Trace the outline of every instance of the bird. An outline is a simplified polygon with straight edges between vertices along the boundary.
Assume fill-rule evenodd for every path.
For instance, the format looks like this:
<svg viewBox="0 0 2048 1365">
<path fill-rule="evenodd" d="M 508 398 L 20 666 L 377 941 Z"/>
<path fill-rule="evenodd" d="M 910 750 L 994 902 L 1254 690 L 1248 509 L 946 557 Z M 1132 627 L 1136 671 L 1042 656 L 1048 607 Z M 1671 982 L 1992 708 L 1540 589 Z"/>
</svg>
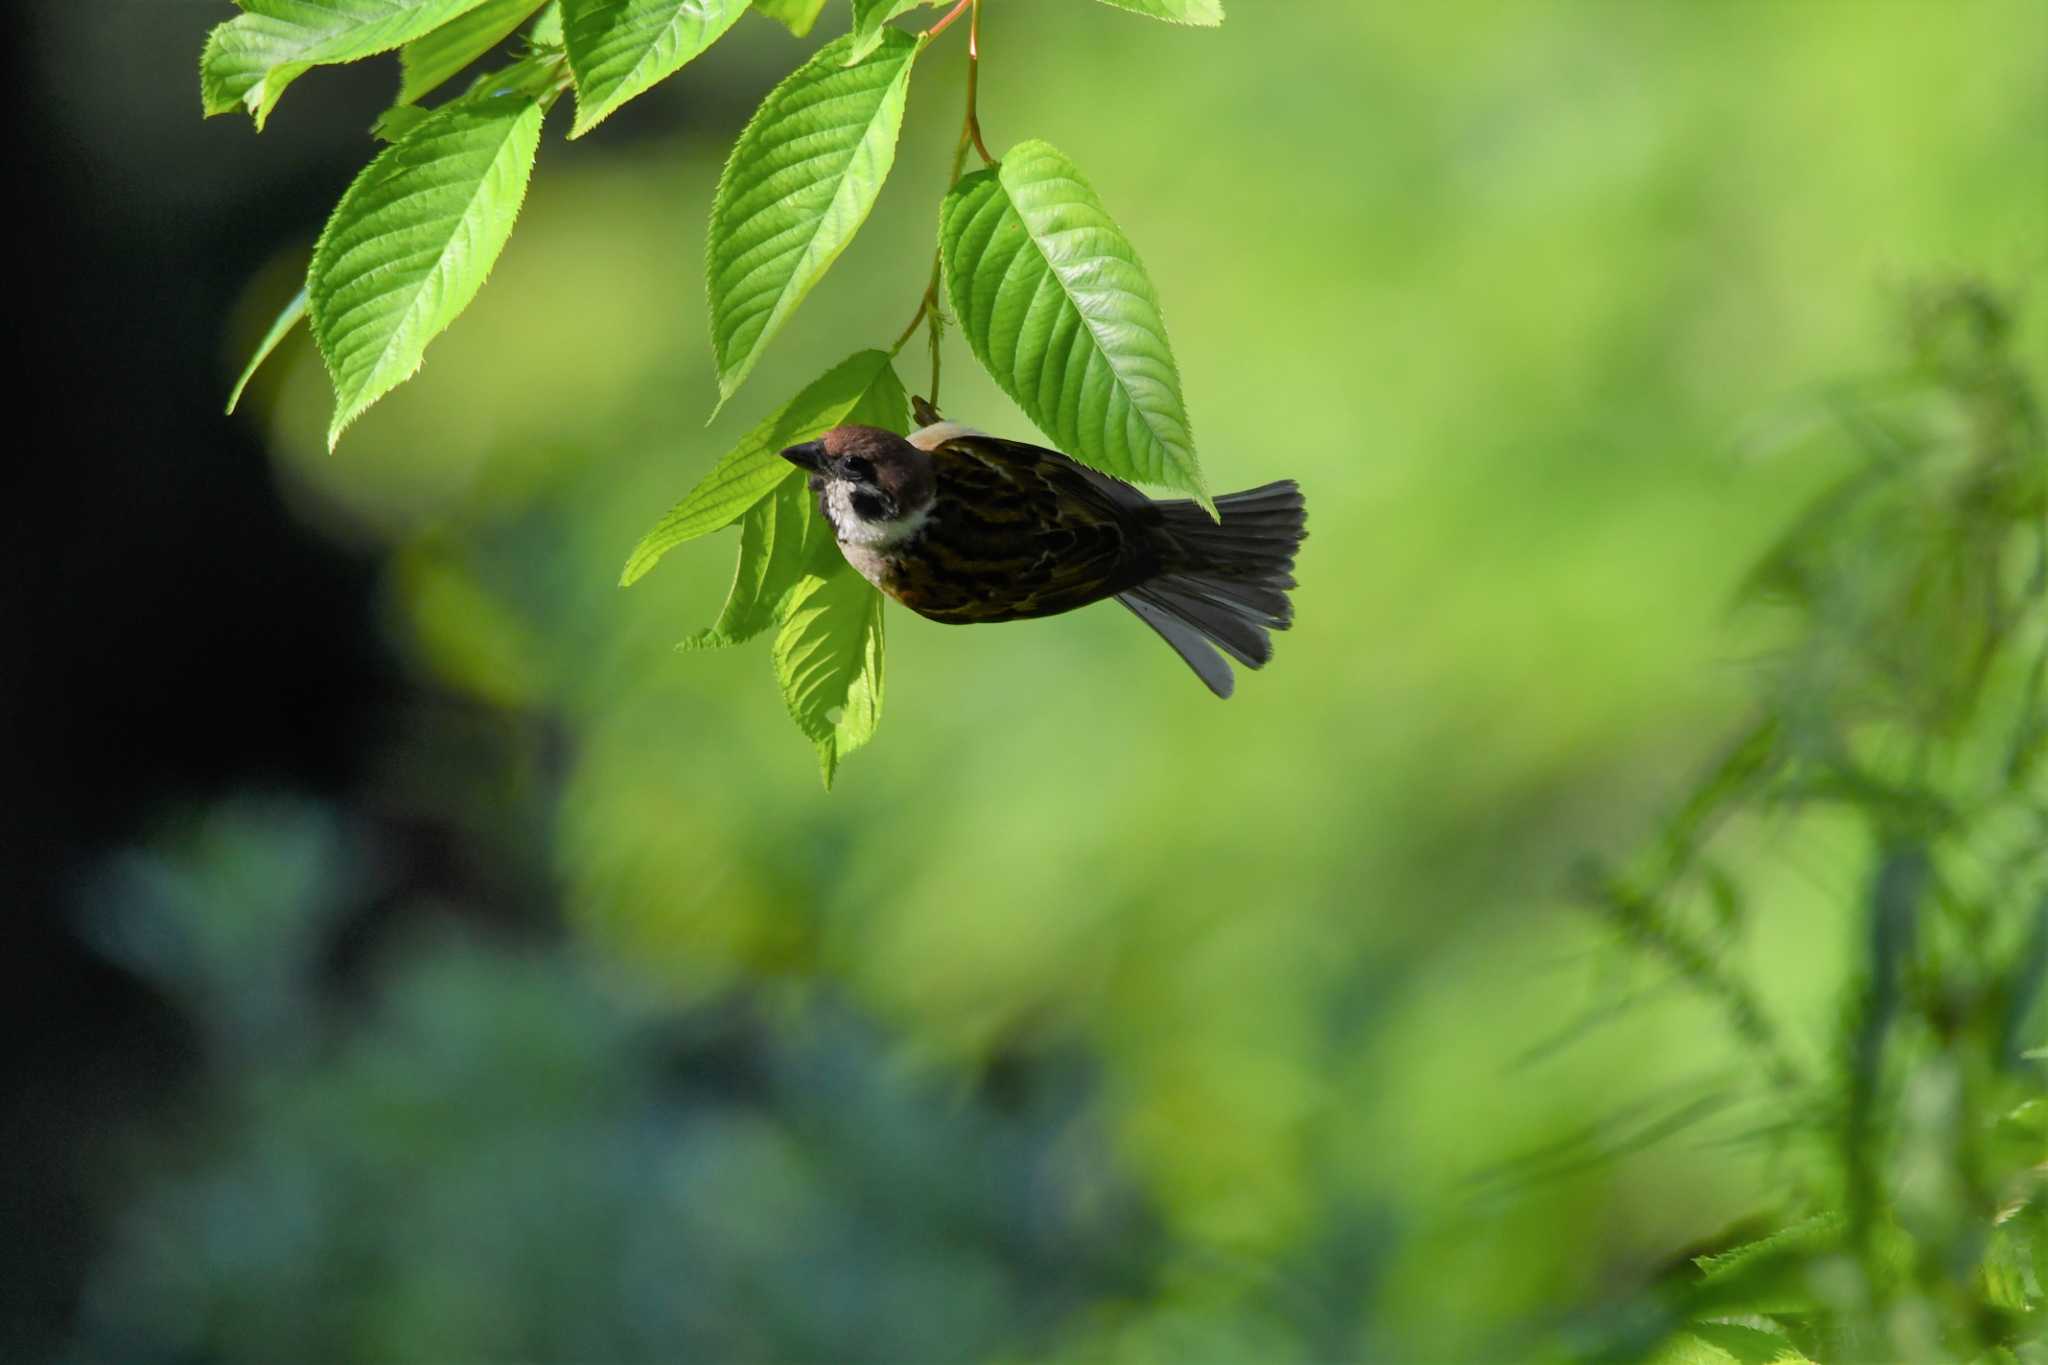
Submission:
<svg viewBox="0 0 2048 1365">
<path fill-rule="evenodd" d="M 1193 500 L 1154 500 L 1137 488 L 1055 451 L 944 420 L 920 399 L 916 415 L 925 424 L 909 434 L 849 423 L 779 452 L 802 471 L 847 563 L 882 592 L 927 619 L 948 624 L 992 623 L 1053 616 L 1113 597 L 1158 634 L 1217 697 L 1230 697 L 1236 683 L 1228 658 L 1256 670 L 1272 658 L 1270 631 L 1290 628 L 1296 551 L 1305 536 L 1305 503 L 1295 480 L 1282 480 L 1215 499 L 1216 519 Z"/>
</svg>

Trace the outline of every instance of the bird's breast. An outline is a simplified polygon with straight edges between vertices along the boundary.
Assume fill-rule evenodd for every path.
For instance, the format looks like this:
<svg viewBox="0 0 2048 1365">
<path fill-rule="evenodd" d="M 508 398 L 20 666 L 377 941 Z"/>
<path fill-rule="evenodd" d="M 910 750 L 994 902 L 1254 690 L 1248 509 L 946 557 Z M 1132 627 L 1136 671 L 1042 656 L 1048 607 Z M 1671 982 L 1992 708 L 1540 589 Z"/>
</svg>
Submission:
<svg viewBox="0 0 2048 1365">
<path fill-rule="evenodd" d="M 889 550 L 878 546 L 841 540 L 839 547 L 847 563 L 878 589 L 893 595 L 890 583 L 892 562 Z"/>
</svg>

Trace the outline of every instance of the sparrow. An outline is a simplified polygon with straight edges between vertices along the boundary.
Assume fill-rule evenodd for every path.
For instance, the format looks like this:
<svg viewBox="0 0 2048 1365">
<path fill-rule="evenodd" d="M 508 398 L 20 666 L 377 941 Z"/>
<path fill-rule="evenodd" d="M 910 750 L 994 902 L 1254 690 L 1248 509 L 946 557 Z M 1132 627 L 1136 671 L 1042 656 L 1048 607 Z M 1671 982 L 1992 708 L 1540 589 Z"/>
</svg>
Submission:
<svg viewBox="0 0 2048 1365">
<path fill-rule="evenodd" d="M 1113 597 L 1161 636 L 1219 698 L 1232 695 L 1235 676 L 1222 654 L 1256 670 L 1271 658 L 1270 632 L 1291 626 L 1294 557 L 1305 534 L 1305 504 L 1295 481 L 1283 480 L 1215 499 L 1220 522 L 1191 500 L 1154 500 L 1134 487 L 1050 450 L 944 421 L 920 401 L 921 428 L 907 436 L 864 425 L 843 425 L 780 453 L 803 471 L 847 563 L 885 594 L 927 619 L 952 625 L 1049 617 Z"/>
</svg>

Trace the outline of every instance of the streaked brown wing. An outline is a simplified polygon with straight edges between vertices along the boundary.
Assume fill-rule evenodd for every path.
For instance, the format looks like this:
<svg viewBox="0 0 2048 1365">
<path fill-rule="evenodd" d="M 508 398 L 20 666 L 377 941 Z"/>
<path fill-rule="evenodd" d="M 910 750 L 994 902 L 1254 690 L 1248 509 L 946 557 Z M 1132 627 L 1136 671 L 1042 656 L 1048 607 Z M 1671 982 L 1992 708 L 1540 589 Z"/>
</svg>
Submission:
<svg viewBox="0 0 2048 1365">
<path fill-rule="evenodd" d="M 1056 452 L 996 438 L 963 435 L 933 450 L 937 493 L 931 517 L 912 554 L 895 564 L 891 588 L 898 600 L 932 619 L 956 623 L 990 622 L 1037 617 L 1067 611 L 1114 594 L 1150 577 L 1159 568 L 1144 530 L 1148 500 L 1135 489 L 1083 467 Z"/>
</svg>

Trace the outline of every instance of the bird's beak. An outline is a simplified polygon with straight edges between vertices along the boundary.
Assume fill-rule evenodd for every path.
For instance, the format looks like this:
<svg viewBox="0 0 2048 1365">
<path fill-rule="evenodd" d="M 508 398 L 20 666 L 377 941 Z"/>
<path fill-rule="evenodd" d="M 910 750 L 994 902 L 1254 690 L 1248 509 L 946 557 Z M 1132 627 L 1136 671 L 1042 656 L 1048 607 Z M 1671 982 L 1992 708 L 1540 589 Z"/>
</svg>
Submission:
<svg viewBox="0 0 2048 1365">
<path fill-rule="evenodd" d="M 822 441 L 815 440 L 786 448 L 780 452 L 781 457 L 802 469 L 816 473 L 823 472 L 825 465 L 825 453 Z"/>
</svg>

